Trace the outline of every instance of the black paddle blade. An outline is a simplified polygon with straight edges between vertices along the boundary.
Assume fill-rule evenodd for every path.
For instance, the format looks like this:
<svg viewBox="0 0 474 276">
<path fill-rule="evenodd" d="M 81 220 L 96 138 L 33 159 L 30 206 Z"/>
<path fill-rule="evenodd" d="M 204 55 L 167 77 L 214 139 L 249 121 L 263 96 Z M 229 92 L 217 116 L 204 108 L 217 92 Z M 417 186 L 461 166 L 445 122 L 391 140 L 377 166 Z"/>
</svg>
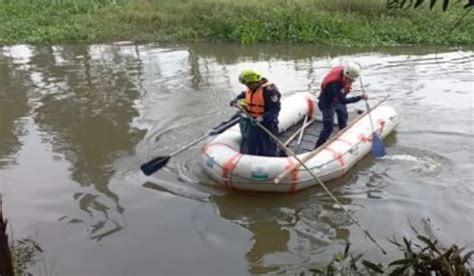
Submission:
<svg viewBox="0 0 474 276">
<path fill-rule="evenodd" d="M 151 175 L 152 174 L 160 169 L 165 166 L 171 157 L 172 156 L 160 156 L 162 157 L 158 157 L 140 166 L 141 171 L 147 176 Z"/>
</svg>

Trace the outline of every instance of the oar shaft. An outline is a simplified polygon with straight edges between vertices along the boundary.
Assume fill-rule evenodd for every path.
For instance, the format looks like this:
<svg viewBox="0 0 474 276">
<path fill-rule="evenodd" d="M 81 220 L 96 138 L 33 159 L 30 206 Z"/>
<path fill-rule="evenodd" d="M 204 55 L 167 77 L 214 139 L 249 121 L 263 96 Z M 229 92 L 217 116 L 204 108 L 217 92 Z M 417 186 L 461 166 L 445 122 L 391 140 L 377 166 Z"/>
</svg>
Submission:
<svg viewBox="0 0 474 276">
<path fill-rule="evenodd" d="M 305 115 L 304 121 L 303 124 L 303 128 L 302 128 L 298 138 L 297 145 L 299 145 L 300 144 L 304 133 L 305 127 L 308 117 L 308 115 Z"/>
<path fill-rule="evenodd" d="M 367 100 L 365 100 L 366 107 L 369 118 L 370 123 L 373 134 L 375 131 L 375 130 L 372 117 L 371 115 L 371 111 Z"/>
<path fill-rule="evenodd" d="M 208 138 L 209 134 L 205 134 L 207 135 L 204 135 L 199 138 L 198 139 L 191 142 L 179 149 L 171 153 L 169 156 L 172 157 L 184 151 L 190 147 Z"/>
<path fill-rule="evenodd" d="M 306 128 L 314 122 L 314 119 L 311 119 L 306 123 L 286 140 L 284 144 L 286 146 L 287 146 Z"/>
<path fill-rule="evenodd" d="M 371 127 L 373 133 L 375 133 L 375 130 L 371 114 L 371 111 L 369 106 L 368 101 L 367 99 L 364 99 L 367 111 L 368 114 Z M 361 88 L 364 94 L 366 93 L 364 85 L 362 79 L 362 77 L 359 78 L 359 79 L 361 86 Z"/>
<path fill-rule="evenodd" d="M 212 134 L 208 133 L 191 142 L 179 149 L 175 151 L 170 154 L 170 157 L 174 156 L 182 152 L 192 146 L 208 138 L 208 137 Z M 240 119 L 241 118 L 237 117 L 226 123 L 218 127 L 218 128 L 213 132 L 218 133 L 222 130 L 224 130 L 237 123 Z"/>
</svg>

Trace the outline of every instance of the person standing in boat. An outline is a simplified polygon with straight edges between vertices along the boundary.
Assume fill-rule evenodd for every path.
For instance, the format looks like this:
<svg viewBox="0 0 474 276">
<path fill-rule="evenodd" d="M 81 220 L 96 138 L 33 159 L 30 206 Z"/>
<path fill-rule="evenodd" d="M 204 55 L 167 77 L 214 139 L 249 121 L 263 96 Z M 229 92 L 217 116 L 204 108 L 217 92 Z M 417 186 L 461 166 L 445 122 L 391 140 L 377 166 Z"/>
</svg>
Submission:
<svg viewBox="0 0 474 276">
<path fill-rule="evenodd" d="M 247 126 L 246 134 L 247 138 L 241 148 L 241 152 L 252 155 L 269 156 L 279 156 L 276 142 L 254 122 L 258 122 L 273 134 L 278 135 L 278 117 L 280 110 L 280 101 L 281 95 L 277 87 L 258 72 L 251 69 L 246 69 L 241 72 L 239 76 L 239 81 L 247 87 L 247 90 L 243 92 L 230 102 L 231 106 L 238 104 L 240 99 L 245 99 L 246 109 L 252 118 Z"/>
<path fill-rule="evenodd" d="M 337 116 L 339 131 L 346 127 L 348 119 L 348 114 L 346 105 L 350 103 L 355 103 L 363 99 L 367 101 L 368 97 L 365 93 L 360 96 L 351 97 L 347 97 L 347 94 L 352 90 L 352 83 L 360 76 L 360 65 L 356 63 L 351 63 L 344 66 L 337 66 L 331 69 L 322 81 L 320 94 L 318 98 L 318 107 L 322 113 L 323 119 L 323 128 L 315 145 L 315 149 L 326 142 L 333 130 L 334 118 L 334 112 Z"/>
</svg>

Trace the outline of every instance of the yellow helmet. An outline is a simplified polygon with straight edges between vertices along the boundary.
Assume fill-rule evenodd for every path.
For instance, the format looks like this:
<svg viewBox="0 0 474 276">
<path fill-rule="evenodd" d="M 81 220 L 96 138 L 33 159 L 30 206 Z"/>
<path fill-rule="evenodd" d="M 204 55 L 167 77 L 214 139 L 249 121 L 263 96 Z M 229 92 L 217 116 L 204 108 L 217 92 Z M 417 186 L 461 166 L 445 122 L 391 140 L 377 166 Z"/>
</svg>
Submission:
<svg viewBox="0 0 474 276">
<path fill-rule="evenodd" d="M 254 70 L 250 69 L 246 69 L 242 71 L 239 76 L 239 80 L 241 83 L 246 85 L 252 83 L 260 81 L 263 79 L 262 75 L 258 72 Z"/>
</svg>

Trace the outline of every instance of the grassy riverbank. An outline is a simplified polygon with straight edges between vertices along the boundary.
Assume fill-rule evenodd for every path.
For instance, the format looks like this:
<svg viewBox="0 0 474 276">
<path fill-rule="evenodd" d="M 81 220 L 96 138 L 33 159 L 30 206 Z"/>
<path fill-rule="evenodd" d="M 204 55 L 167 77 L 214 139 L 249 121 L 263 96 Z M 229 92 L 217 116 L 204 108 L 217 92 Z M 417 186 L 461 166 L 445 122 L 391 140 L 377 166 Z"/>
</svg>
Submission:
<svg viewBox="0 0 474 276">
<path fill-rule="evenodd" d="M 467 10 L 462 10 L 462 4 L 452 3 L 447 12 L 442 13 L 440 5 L 431 10 L 426 7 L 406 10 L 386 10 L 386 0 L 204 0 L 11 0 L 0 0 L 0 44 L 33 43 L 92 42 L 128 40 L 145 42 L 158 41 L 219 41 L 246 44 L 263 42 L 292 43 L 318 43 L 342 46 L 371 46 L 417 44 L 428 45 L 474 45 L 474 20 L 472 14 L 467 15 L 462 23 L 446 38 L 455 21 Z"/>
</svg>

